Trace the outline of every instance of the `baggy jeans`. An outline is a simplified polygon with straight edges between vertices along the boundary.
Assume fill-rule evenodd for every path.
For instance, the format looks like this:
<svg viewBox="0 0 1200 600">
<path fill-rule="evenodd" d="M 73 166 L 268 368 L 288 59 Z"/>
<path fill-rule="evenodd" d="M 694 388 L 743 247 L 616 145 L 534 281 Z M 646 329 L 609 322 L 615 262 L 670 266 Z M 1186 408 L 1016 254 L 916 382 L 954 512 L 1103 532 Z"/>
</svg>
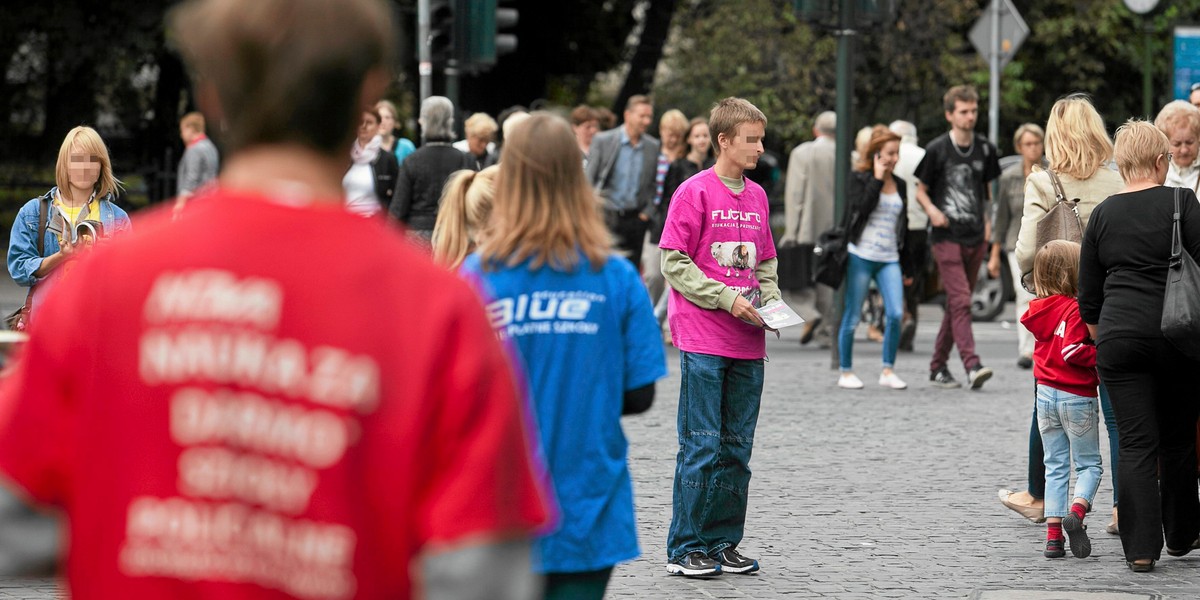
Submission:
<svg viewBox="0 0 1200 600">
<path fill-rule="evenodd" d="M 747 508 L 748 486 L 751 475 L 749 463 L 759 411 L 764 375 L 764 361 L 760 359 L 738 359 L 680 351 L 681 379 L 678 419 L 679 450 L 673 484 L 672 517 L 667 542 L 668 560 L 674 561 L 695 550 L 711 555 L 742 542 Z"/>
</svg>

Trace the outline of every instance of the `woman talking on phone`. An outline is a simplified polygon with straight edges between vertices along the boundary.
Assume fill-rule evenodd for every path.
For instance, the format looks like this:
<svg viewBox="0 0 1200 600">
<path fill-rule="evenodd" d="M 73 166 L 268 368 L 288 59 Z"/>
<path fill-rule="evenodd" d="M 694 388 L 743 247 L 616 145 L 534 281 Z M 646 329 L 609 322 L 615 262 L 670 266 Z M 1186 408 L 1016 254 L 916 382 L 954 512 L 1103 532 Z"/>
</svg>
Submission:
<svg viewBox="0 0 1200 600">
<path fill-rule="evenodd" d="M 894 373 L 893 368 L 899 343 L 900 325 L 903 314 L 903 280 L 901 255 L 904 250 L 904 238 L 907 231 L 906 183 L 893 173 L 899 157 L 900 137 L 881 124 L 872 128 L 866 148 L 860 155 L 848 184 L 847 204 L 843 221 L 847 234 L 849 257 L 846 280 L 845 305 L 838 338 L 840 367 L 839 388 L 860 389 L 865 385 L 852 371 L 852 356 L 854 331 L 860 319 L 860 309 L 871 280 L 875 281 L 884 302 L 885 316 L 882 363 L 879 385 L 891 389 L 905 389 L 908 385 Z"/>
</svg>

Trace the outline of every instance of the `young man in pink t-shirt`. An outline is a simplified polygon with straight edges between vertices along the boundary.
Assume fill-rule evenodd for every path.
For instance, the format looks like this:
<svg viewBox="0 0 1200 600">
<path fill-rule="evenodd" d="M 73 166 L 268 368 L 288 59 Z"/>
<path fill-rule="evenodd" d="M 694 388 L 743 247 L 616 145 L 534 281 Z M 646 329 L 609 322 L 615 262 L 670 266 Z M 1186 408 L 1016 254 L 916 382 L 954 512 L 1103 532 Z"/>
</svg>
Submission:
<svg viewBox="0 0 1200 600">
<path fill-rule="evenodd" d="M 668 537 L 668 573 L 705 578 L 726 573 L 751 573 L 759 570 L 759 562 L 736 551 L 743 537 L 750 471 L 748 467 L 763 385 L 765 347 L 764 324 L 754 308 L 779 297 L 775 247 L 769 225 L 769 203 L 763 188 L 743 177 L 744 170 L 753 169 L 762 153 L 766 116 L 746 100 L 732 97 L 720 101 L 711 112 L 709 123 L 717 156 L 716 164 L 685 181 L 673 195 L 661 240 L 663 274 L 671 288 L 668 311 L 673 343 L 680 351 L 682 376 L 678 422 L 680 446 L 674 480 L 673 515 Z"/>
</svg>

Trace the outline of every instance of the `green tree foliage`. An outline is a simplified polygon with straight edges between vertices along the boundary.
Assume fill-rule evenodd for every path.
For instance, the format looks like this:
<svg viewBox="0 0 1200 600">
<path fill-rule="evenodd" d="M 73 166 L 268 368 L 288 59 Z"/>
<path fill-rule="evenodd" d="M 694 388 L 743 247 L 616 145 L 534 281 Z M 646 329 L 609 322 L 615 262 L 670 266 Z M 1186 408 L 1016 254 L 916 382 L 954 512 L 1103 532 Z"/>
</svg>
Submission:
<svg viewBox="0 0 1200 600">
<path fill-rule="evenodd" d="M 688 115 L 706 114 L 713 101 L 732 94 L 746 97 L 765 111 L 771 121 L 767 139 L 785 150 L 811 137 L 811 120 L 817 112 L 835 107 L 836 40 L 832 32 L 801 23 L 793 16 L 791 0 L 681 0 L 673 37 L 655 93 L 660 108 L 679 107 Z M 1000 147 L 1011 152 L 1010 133 L 1023 121 L 1044 124 L 1054 100 L 1076 90 L 1091 93 L 1110 130 L 1141 111 L 1144 55 L 1141 20 L 1117 0 L 1013 0 L 1032 32 L 1002 73 Z M 946 88 L 961 83 L 976 84 L 982 96 L 979 130 L 986 131 L 988 68 L 966 37 L 989 0 L 899 0 L 895 22 L 859 30 L 855 45 L 855 84 L 853 128 L 901 118 L 916 122 L 924 142 L 947 130 L 940 99 Z M 1152 32 L 1150 52 L 1155 111 L 1171 98 L 1170 85 L 1172 26 L 1200 19 L 1200 0 L 1164 0 L 1164 8 L 1145 21 Z"/>
<path fill-rule="evenodd" d="M 778 0 L 693 0 L 680 3 L 675 34 L 667 52 L 664 73 L 655 88 L 656 105 L 662 109 L 677 107 L 687 115 L 706 115 L 714 102 L 729 95 L 747 98 L 767 114 L 770 126 L 768 141 L 773 137 L 786 142 L 794 142 L 810 135 L 812 115 L 833 105 L 835 97 L 833 70 L 836 46 L 832 37 L 817 35 L 793 16 L 790 3 Z"/>
<path fill-rule="evenodd" d="M 1164 8 L 1144 20 L 1127 9 L 1121 0 L 1040 0 L 1015 2 L 1031 30 L 1031 34 L 1007 68 L 1002 83 L 1001 132 L 1012 132 L 1020 123 L 1028 121 L 1044 125 L 1053 102 L 1060 96 L 1077 91 L 1089 93 L 1111 132 L 1130 117 L 1153 118 L 1158 109 L 1171 99 L 1172 37 L 1174 25 L 1192 23 L 1200 16 L 1200 0 L 1163 0 Z M 1151 69 L 1152 95 L 1152 114 L 1142 115 L 1142 71 L 1148 63 Z M 1150 31 L 1151 46 L 1148 62 L 1143 46 L 1143 32 L 1146 28 Z"/>
</svg>

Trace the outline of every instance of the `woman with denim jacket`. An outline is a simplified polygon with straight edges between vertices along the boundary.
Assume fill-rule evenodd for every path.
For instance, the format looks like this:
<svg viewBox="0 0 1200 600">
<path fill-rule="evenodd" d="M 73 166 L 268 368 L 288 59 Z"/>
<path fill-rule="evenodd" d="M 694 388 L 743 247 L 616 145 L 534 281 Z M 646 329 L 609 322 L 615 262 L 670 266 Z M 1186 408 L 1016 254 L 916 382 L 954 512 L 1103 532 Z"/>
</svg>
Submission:
<svg viewBox="0 0 1200 600">
<path fill-rule="evenodd" d="M 892 371 L 899 343 L 900 324 L 903 314 L 903 288 L 905 275 L 901 268 L 909 262 L 901 260 L 907 228 L 906 183 L 893 174 L 899 155 L 900 137 L 881 124 L 872 128 L 864 153 L 860 154 L 849 182 L 844 222 L 847 233 L 849 260 L 846 279 L 845 307 L 839 333 L 840 375 L 837 386 L 847 389 L 860 389 L 865 386 L 852 370 L 853 334 L 862 314 L 859 310 L 873 278 L 884 300 L 885 312 L 882 370 L 878 385 L 890 389 L 906 389 L 906 384 Z"/>
<path fill-rule="evenodd" d="M 19 286 L 30 287 L 30 315 L 35 312 L 39 299 L 59 276 L 72 258 L 87 250 L 91 242 L 75 240 L 74 230 L 85 221 L 100 221 L 100 229 L 106 236 L 120 233 L 131 228 L 128 214 L 112 201 L 121 183 L 113 175 L 108 149 L 97 132 L 89 127 L 81 126 L 73 129 L 67 134 L 60 148 L 55 171 L 56 185 L 44 195 L 30 200 L 19 211 L 12 227 L 7 258 L 8 271 Z M 47 210 L 42 248 L 38 249 L 38 235 L 43 209 Z"/>
</svg>

